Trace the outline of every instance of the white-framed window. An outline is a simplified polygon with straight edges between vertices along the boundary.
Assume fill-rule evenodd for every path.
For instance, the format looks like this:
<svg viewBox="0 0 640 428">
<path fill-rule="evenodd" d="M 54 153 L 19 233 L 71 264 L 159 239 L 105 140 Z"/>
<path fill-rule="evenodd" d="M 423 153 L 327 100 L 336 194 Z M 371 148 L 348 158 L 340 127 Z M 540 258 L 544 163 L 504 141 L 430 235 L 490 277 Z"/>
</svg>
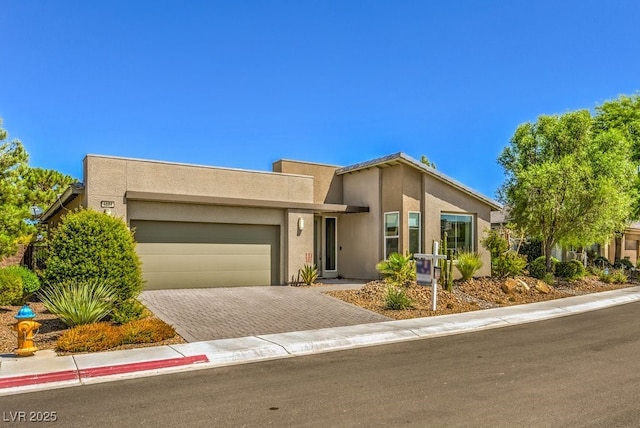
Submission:
<svg viewBox="0 0 640 428">
<path fill-rule="evenodd" d="M 448 249 L 453 250 L 456 254 L 462 252 L 471 252 L 475 251 L 474 244 L 474 216 L 470 214 L 441 213 L 441 238 L 444 242 L 446 232 L 446 240 Z"/>
<path fill-rule="evenodd" d="M 408 214 L 408 240 L 409 252 L 413 254 L 422 253 L 421 244 L 421 212 L 416 212 L 410 211 Z"/>
<path fill-rule="evenodd" d="M 399 252 L 399 211 L 391 212 L 384 213 L 384 258 L 386 259 L 391 254 L 395 252 Z"/>
</svg>

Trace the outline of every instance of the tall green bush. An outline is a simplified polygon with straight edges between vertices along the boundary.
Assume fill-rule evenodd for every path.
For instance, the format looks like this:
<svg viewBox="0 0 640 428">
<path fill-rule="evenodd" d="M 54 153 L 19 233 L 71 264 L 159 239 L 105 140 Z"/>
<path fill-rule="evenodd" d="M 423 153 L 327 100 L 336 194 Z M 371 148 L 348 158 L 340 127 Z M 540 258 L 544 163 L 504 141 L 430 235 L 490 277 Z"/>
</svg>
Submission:
<svg viewBox="0 0 640 428">
<path fill-rule="evenodd" d="M 502 230 L 496 229 L 492 229 L 487 232 L 487 236 L 481 240 L 481 244 L 488 249 L 491 255 L 491 272 L 492 276 L 501 277 L 512 277 L 521 274 L 527 263 L 526 256 L 517 253 L 509 249 L 509 244 Z"/>
<path fill-rule="evenodd" d="M 510 250 L 494 259 L 492 257 L 492 275 L 500 278 L 509 277 L 514 277 L 521 274 L 526 266 L 527 265 L 526 256 L 522 255 Z"/>
<path fill-rule="evenodd" d="M 488 234 L 481 240 L 481 244 L 490 252 L 492 258 L 496 258 L 500 256 L 509 250 L 509 244 L 507 240 L 504 235 L 504 232 L 500 229 L 491 229 L 485 232 Z"/>
<path fill-rule="evenodd" d="M 138 295 L 142 288 L 142 279 L 140 262 L 136 252 L 133 235 L 122 219 L 91 210 L 79 210 L 67 214 L 58 228 L 54 230 L 50 242 L 50 249 L 43 275 L 46 284 L 53 285 L 70 280 L 79 281 L 97 279 L 114 284 L 117 290 L 117 300 L 121 302 Z"/>
</svg>

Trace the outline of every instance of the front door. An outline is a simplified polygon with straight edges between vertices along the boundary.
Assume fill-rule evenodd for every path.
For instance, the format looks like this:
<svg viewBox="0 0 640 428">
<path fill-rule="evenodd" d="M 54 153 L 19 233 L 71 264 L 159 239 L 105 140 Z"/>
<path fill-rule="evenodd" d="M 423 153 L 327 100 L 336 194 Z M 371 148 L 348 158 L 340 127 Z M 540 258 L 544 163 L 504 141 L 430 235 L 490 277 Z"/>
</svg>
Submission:
<svg viewBox="0 0 640 428">
<path fill-rule="evenodd" d="M 314 220 L 314 241 L 315 263 L 318 268 L 319 275 L 324 278 L 334 278 L 338 276 L 337 255 L 337 217 L 333 217 L 317 216 Z"/>
</svg>

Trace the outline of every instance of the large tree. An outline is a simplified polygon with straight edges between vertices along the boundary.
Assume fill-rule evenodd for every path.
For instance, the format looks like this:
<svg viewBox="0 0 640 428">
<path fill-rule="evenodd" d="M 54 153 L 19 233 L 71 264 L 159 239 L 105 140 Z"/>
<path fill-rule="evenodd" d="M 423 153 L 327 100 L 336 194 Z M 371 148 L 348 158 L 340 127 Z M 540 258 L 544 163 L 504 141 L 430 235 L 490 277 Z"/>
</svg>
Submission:
<svg viewBox="0 0 640 428">
<path fill-rule="evenodd" d="M 596 131 L 600 133 L 612 130 L 618 130 L 628 139 L 631 144 L 632 150 L 631 154 L 632 160 L 636 165 L 640 166 L 640 94 L 636 94 L 631 96 L 622 95 L 618 99 L 607 101 L 595 108 L 594 127 Z M 636 219 L 640 219 L 640 199 L 635 198 L 631 218 Z M 636 176 L 634 188 L 636 192 L 636 196 L 640 195 L 640 177 Z"/>
<path fill-rule="evenodd" d="M 23 221 L 29 214 L 28 208 L 25 212 L 20 183 L 20 177 L 27 168 L 28 157 L 21 142 L 16 139 L 8 140 L 8 134 L 2 127 L 2 123 L 0 119 L 0 257 L 15 253 L 17 247 L 16 240 L 19 236 L 28 233 L 29 225 Z"/>
<path fill-rule="evenodd" d="M 37 168 L 30 168 L 28 164 L 28 155 L 20 140 L 16 139 L 9 140 L 7 131 L 2 128 L 2 119 L 0 119 L 0 257 L 14 254 L 17 249 L 17 242 L 19 238 L 26 237 L 35 232 L 36 228 L 33 222 L 30 208 L 35 205 L 45 209 L 54 202 L 58 194 L 64 188 L 74 181 L 71 177 L 52 170 Z"/>
<path fill-rule="evenodd" d="M 509 207 L 511 221 L 523 229 L 532 237 L 542 239 L 546 260 L 547 272 L 551 270 L 551 250 L 556 244 L 582 246 L 610 239 L 614 232 L 621 229 L 629 217 L 632 200 L 635 171 L 631 156 L 631 142 L 619 129 L 597 129 L 589 111 L 582 110 L 561 115 L 540 116 L 535 123 L 526 123 L 518 127 L 508 146 L 503 151 L 497 160 L 505 170 L 506 179 L 499 192 L 500 200 Z"/>
</svg>

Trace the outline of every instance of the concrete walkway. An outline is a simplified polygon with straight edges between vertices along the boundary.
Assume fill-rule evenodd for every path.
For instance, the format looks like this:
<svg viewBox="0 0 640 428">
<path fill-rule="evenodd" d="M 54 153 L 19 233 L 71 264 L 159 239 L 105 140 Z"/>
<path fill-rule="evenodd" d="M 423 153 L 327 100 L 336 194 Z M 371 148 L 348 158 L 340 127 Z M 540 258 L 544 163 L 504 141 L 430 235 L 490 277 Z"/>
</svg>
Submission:
<svg viewBox="0 0 640 428">
<path fill-rule="evenodd" d="M 333 280 L 322 286 L 304 287 L 274 286 L 268 287 L 247 287 L 142 291 L 141 300 L 156 316 L 174 327 L 185 340 L 192 342 L 260 335 L 373 323 L 391 320 L 386 317 L 322 294 L 323 291 L 361 288 L 363 283 Z"/>
<path fill-rule="evenodd" d="M 4 355 L 0 357 L 0 396 L 46 389 L 59 388 L 184 371 L 209 368 L 348 349 L 358 347 L 393 343 L 502 327 L 560 317 L 640 301 L 640 287 L 628 288 L 524 305 L 497 308 L 457 314 L 311 330 L 259 335 L 239 338 L 214 340 L 176 345 L 68 356 L 57 356 L 51 351 L 37 352 L 35 357 L 19 358 Z"/>
</svg>

